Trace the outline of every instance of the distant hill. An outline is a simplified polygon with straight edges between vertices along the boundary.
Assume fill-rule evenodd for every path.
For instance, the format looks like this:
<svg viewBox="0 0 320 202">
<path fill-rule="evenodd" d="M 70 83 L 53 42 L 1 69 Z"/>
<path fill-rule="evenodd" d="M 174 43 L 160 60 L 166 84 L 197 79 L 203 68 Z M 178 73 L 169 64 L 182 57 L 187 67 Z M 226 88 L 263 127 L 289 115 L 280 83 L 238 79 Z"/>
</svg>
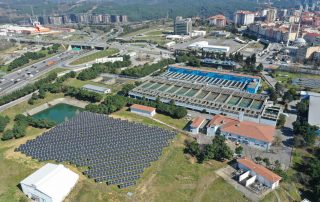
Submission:
<svg viewBox="0 0 320 202">
<path fill-rule="evenodd" d="M 236 10 L 240 9 L 253 10 L 257 8 L 256 1 L 252 0 L 118 0 L 116 1 L 111 1 L 102 3 L 94 12 L 99 13 L 122 14 L 128 15 L 131 20 L 140 20 L 160 18 L 165 17 L 168 12 L 171 18 L 178 15 L 189 17 L 197 15 L 202 16 L 207 16 L 217 14 L 224 14 L 230 18 Z"/>
</svg>

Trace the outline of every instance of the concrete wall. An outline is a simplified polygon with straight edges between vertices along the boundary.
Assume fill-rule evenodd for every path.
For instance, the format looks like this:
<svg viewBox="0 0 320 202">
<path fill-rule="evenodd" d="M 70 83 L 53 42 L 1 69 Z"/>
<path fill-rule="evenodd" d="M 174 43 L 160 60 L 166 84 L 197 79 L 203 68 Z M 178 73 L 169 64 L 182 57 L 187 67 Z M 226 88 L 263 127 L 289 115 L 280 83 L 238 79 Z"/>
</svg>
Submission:
<svg viewBox="0 0 320 202">
<path fill-rule="evenodd" d="M 254 183 L 257 177 L 255 174 L 254 176 L 253 176 L 249 179 L 247 180 L 245 186 L 247 187 Z"/>
<path fill-rule="evenodd" d="M 250 173 L 250 171 L 248 171 L 239 176 L 239 182 L 241 182 L 242 181 L 248 177 L 249 177 Z"/>
<path fill-rule="evenodd" d="M 28 196 L 28 198 L 32 199 L 32 198 L 36 197 L 39 198 L 39 202 L 53 202 L 52 198 L 43 193 L 38 191 L 38 190 L 33 187 L 23 184 L 21 184 L 21 187 L 24 194 Z"/>
</svg>

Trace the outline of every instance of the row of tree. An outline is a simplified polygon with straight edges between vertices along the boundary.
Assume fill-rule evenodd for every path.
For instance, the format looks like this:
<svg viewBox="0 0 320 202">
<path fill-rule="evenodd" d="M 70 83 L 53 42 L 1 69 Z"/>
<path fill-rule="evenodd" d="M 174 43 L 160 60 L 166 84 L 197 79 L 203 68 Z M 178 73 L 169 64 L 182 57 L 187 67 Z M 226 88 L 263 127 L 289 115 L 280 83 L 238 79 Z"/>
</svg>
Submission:
<svg viewBox="0 0 320 202">
<path fill-rule="evenodd" d="M 120 73 L 123 75 L 134 77 L 138 77 L 139 78 L 144 77 L 151 74 L 152 73 L 168 65 L 176 63 L 174 59 L 164 59 L 154 64 L 144 64 L 142 67 L 138 66 L 124 70 Z"/>
<path fill-rule="evenodd" d="M 296 105 L 297 113 L 297 119 L 293 124 L 293 130 L 295 135 L 294 140 L 295 146 L 299 147 L 310 146 L 314 146 L 317 135 L 318 127 L 310 125 L 308 122 L 308 118 L 309 102 L 308 100 L 303 100 Z"/>
<path fill-rule="evenodd" d="M 5 129 L 7 125 L 10 121 L 9 117 L 7 116 L 1 116 L 0 114 L 0 132 L 3 132 Z"/>
<path fill-rule="evenodd" d="M 97 104 L 90 104 L 86 106 L 86 110 L 96 113 L 107 114 L 109 114 L 119 110 L 125 106 L 129 106 L 133 104 L 139 104 L 156 108 L 156 112 L 163 114 L 170 116 L 170 117 L 179 119 L 184 117 L 187 115 L 187 111 L 185 108 L 177 106 L 172 101 L 170 104 L 166 104 L 159 101 L 159 100 L 155 101 L 151 101 L 134 99 L 129 97 L 125 97 L 120 95 L 110 95 L 112 96 L 107 96 L 105 100 L 100 104 L 96 105 Z"/>
<path fill-rule="evenodd" d="M 50 74 L 44 78 L 39 80 L 33 84 L 30 84 L 22 88 L 11 93 L 1 97 L 0 100 L 0 106 L 8 103 L 20 98 L 36 91 L 40 88 L 40 87 L 52 82 L 57 78 L 57 74 L 56 73 L 52 73 Z"/>
<path fill-rule="evenodd" d="M 37 128 L 44 128 L 48 129 L 53 127 L 57 124 L 55 122 L 49 121 L 45 119 L 37 119 L 30 116 L 26 116 L 21 114 L 17 114 L 14 120 L 15 122 L 13 128 L 11 129 L 6 130 L 3 134 L 2 138 L 1 138 L 3 141 L 8 140 L 15 138 L 20 138 L 25 136 L 27 127 L 30 126 Z"/>
<path fill-rule="evenodd" d="M 131 64 L 130 56 L 128 55 L 123 56 L 124 60 L 123 61 L 119 61 L 112 63 L 113 62 L 109 62 L 101 64 L 95 64 L 89 69 L 82 71 L 77 77 L 77 79 L 85 81 L 86 80 L 88 80 L 96 78 L 99 74 L 104 73 L 110 73 L 114 74 L 119 73 L 120 69 L 121 68 L 130 66 Z"/>
</svg>

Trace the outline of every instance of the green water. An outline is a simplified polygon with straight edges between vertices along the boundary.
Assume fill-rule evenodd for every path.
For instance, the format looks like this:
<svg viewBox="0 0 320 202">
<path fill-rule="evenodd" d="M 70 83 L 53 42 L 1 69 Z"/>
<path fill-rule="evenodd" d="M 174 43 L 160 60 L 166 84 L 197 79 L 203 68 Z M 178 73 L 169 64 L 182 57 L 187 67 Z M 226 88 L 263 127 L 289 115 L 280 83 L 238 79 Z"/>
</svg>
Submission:
<svg viewBox="0 0 320 202">
<path fill-rule="evenodd" d="M 54 121 L 57 123 L 61 123 L 73 117 L 78 113 L 81 111 L 83 111 L 83 109 L 71 105 L 65 104 L 58 104 L 54 106 L 44 110 L 32 116 L 32 117 L 40 119 L 45 119 L 49 120 Z"/>
</svg>

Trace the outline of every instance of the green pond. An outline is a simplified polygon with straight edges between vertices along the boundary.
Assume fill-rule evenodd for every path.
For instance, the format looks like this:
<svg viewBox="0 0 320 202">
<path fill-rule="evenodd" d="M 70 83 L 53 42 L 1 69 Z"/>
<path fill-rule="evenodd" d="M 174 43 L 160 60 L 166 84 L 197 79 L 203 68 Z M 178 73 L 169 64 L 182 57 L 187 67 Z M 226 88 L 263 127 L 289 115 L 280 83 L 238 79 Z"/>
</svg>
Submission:
<svg viewBox="0 0 320 202">
<path fill-rule="evenodd" d="M 40 119 L 45 119 L 49 120 L 54 121 L 57 123 L 61 123 L 73 117 L 80 112 L 84 110 L 84 109 L 70 105 L 61 103 L 63 104 L 58 104 L 49 108 L 39 112 L 39 113 L 33 115 L 32 117 Z"/>
</svg>

